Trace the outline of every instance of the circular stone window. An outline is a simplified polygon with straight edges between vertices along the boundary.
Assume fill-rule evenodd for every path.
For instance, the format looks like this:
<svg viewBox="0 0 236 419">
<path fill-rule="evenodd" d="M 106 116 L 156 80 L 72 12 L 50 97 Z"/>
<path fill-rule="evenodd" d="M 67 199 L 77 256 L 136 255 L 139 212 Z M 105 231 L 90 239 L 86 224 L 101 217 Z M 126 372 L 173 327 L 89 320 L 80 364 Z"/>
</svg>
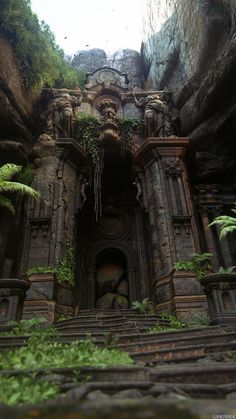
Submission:
<svg viewBox="0 0 236 419">
<path fill-rule="evenodd" d="M 127 223 L 128 225 L 126 218 L 122 213 L 117 213 L 119 214 L 108 214 L 104 215 L 98 220 L 97 227 L 97 232 L 101 237 L 109 239 L 114 239 L 119 237 L 123 235 L 127 229 Z"/>
</svg>

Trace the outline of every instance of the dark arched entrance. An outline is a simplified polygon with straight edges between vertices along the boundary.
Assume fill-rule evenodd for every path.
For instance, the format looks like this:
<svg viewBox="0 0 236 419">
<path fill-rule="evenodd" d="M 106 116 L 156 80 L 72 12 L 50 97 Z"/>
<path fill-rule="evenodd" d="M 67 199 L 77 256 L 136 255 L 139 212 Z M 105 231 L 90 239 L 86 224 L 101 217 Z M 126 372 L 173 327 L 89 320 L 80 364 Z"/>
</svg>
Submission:
<svg viewBox="0 0 236 419">
<path fill-rule="evenodd" d="M 139 299 L 139 287 L 137 283 L 135 262 L 135 258 L 132 250 L 122 243 L 108 243 L 96 244 L 91 248 L 87 259 L 86 276 L 86 281 L 83 281 L 83 286 L 82 301 L 80 301 L 80 307 L 87 308 L 103 308 L 120 309 L 130 307 L 132 302 Z"/>
<path fill-rule="evenodd" d="M 119 249 L 111 248 L 109 249 L 104 249 L 101 253 L 97 255 L 96 262 L 95 285 L 95 307 L 99 309 L 125 309 L 129 307 L 129 288 L 127 270 L 127 263 L 126 256 Z"/>
</svg>

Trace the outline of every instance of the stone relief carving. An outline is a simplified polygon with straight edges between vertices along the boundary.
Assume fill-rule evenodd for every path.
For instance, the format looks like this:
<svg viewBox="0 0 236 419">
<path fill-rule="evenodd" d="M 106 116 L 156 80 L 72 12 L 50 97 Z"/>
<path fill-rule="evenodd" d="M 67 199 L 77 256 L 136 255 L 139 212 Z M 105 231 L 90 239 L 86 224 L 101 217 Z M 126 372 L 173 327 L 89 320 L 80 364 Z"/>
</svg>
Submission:
<svg viewBox="0 0 236 419">
<path fill-rule="evenodd" d="M 116 101 L 114 99 L 107 97 L 105 97 L 101 99 L 98 105 L 98 108 L 101 115 L 101 119 L 102 121 L 106 121 L 108 119 L 116 120 L 116 114 L 118 109 L 118 105 Z"/>
<path fill-rule="evenodd" d="M 181 175 L 181 168 L 177 159 L 167 159 L 163 161 L 165 173 L 170 176 L 175 177 L 177 177 Z"/>
<path fill-rule="evenodd" d="M 84 175 L 85 174 L 80 174 L 79 177 L 78 181 L 79 185 L 79 190 L 78 205 L 78 209 L 82 209 L 87 199 L 86 193 L 86 189 L 89 185 L 89 183 L 87 179 Z"/>
<path fill-rule="evenodd" d="M 133 95 L 136 107 L 141 108 L 144 112 L 145 131 L 146 137 L 167 137 L 174 136 L 174 128 L 172 120 L 174 117 L 170 111 L 167 103 L 162 100 L 160 94 L 155 93 L 151 95 L 137 99 L 134 88 Z"/>
<path fill-rule="evenodd" d="M 116 69 L 108 68 L 97 69 L 94 73 L 88 75 L 87 83 L 85 87 L 89 89 L 95 86 L 96 85 L 101 85 L 107 88 L 109 88 L 111 84 L 116 85 L 126 90 L 128 87 L 128 81 L 127 76 L 126 74 L 122 74 L 118 71 Z"/>
<path fill-rule="evenodd" d="M 72 127 L 74 112 L 75 108 L 81 105 L 82 101 L 82 94 L 78 97 L 72 96 L 64 91 L 53 95 L 56 96 L 49 100 L 47 108 L 40 117 L 45 121 L 46 128 L 45 130 L 47 134 L 56 139 L 60 137 L 72 137 Z"/>
<path fill-rule="evenodd" d="M 118 99 L 112 96 L 108 95 L 104 95 L 99 97 L 96 101 L 96 106 L 101 116 L 100 120 L 101 122 L 101 128 L 100 139 L 103 140 L 110 139 L 119 140 L 119 130 L 117 122 L 117 117 L 116 115 L 119 107 L 119 103 Z"/>
</svg>

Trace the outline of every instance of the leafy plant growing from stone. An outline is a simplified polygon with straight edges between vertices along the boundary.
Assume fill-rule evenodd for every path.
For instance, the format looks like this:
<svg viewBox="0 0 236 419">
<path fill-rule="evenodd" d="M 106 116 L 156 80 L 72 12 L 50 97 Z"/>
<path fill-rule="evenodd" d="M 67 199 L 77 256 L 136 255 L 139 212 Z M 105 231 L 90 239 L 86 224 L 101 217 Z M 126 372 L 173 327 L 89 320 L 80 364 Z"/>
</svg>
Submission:
<svg viewBox="0 0 236 419">
<path fill-rule="evenodd" d="M 143 134 L 144 127 L 142 121 L 138 119 L 130 118 L 119 118 L 118 121 L 118 125 L 120 133 L 121 139 L 123 142 L 130 146 L 132 145 L 133 135 L 136 133 Z"/>
<path fill-rule="evenodd" d="M 15 194 L 26 195 L 36 199 L 38 199 L 41 197 L 40 193 L 36 191 L 32 188 L 22 183 L 10 180 L 22 171 L 22 166 L 17 165 L 9 163 L 0 167 L 0 206 L 5 207 L 10 213 L 15 214 L 15 209 L 11 199 L 8 198 L 8 196 L 5 196 L 5 193 L 9 194 L 13 193 Z"/>
<path fill-rule="evenodd" d="M 209 224 L 209 228 L 210 227 L 214 225 L 219 225 L 220 227 L 220 239 L 222 239 L 227 235 L 236 231 L 236 217 L 231 216 L 227 215 L 222 215 L 215 218 L 212 223 Z M 236 213 L 236 208 L 231 210 L 233 211 L 232 212 Z"/>
<path fill-rule="evenodd" d="M 206 313 L 197 313 L 193 315 L 190 324 L 189 322 L 189 327 L 209 327 L 210 323 L 210 319 L 208 314 Z"/>
<path fill-rule="evenodd" d="M 0 402 L 8 405 L 31 404 L 41 403 L 54 398 L 59 394 L 59 390 L 58 386 L 50 382 L 37 380 L 33 377 L 21 376 L 13 376 L 5 375 L 0 377 Z"/>
<path fill-rule="evenodd" d="M 28 276 L 36 274 L 42 274 L 53 273 L 55 272 L 55 268 L 53 266 L 41 265 L 35 265 L 33 266 L 27 270 L 27 274 Z"/>
<path fill-rule="evenodd" d="M 92 161 L 93 165 L 93 184 L 95 205 L 96 220 L 101 214 L 101 186 L 103 169 L 104 157 L 104 149 L 102 143 L 99 138 L 100 132 L 100 123 L 97 118 L 89 114 L 78 112 L 74 126 L 74 136 L 82 148 L 87 152 L 89 157 Z"/>
<path fill-rule="evenodd" d="M 166 312 L 161 312 L 160 315 L 161 319 L 164 320 L 168 321 L 169 324 L 165 325 L 162 325 L 158 324 L 150 328 L 147 332 L 151 333 L 170 332 L 173 331 L 187 328 L 187 325 L 180 319 L 174 315 L 171 314 Z"/>
<path fill-rule="evenodd" d="M 185 261 L 178 261 L 174 263 L 174 269 L 177 270 L 186 270 L 191 271 L 195 274 L 197 279 L 199 279 L 206 275 L 210 272 L 211 268 L 210 258 L 213 257 L 211 253 L 195 253 L 190 256 L 189 260 Z"/>
<path fill-rule="evenodd" d="M 29 335 L 37 330 L 43 330 L 43 324 L 46 328 L 47 322 L 46 318 L 41 317 L 37 317 L 39 318 L 34 318 L 27 320 L 20 320 L 19 322 L 15 321 L 10 321 L 6 324 L 12 329 L 7 334 L 19 336 L 20 335 Z M 48 332 L 49 328 L 48 330 L 47 328 L 47 334 Z"/>
<path fill-rule="evenodd" d="M 75 265 L 74 254 L 73 249 L 69 241 L 67 240 L 65 245 L 66 249 L 65 255 L 60 259 L 58 265 L 55 270 L 55 273 L 57 281 L 62 284 L 67 283 L 74 287 L 75 283 Z"/>
<path fill-rule="evenodd" d="M 236 266 L 232 266 L 230 267 L 224 268 L 226 267 L 220 267 L 218 271 L 218 273 L 223 274 L 228 274 L 235 273 L 236 267 Z"/>
<path fill-rule="evenodd" d="M 136 310 L 141 314 L 152 315 L 150 314 L 155 314 L 155 313 L 152 302 L 148 299 L 150 298 L 145 298 L 141 301 L 134 301 L 132 304 L 132 308 Z"/>
</svg>

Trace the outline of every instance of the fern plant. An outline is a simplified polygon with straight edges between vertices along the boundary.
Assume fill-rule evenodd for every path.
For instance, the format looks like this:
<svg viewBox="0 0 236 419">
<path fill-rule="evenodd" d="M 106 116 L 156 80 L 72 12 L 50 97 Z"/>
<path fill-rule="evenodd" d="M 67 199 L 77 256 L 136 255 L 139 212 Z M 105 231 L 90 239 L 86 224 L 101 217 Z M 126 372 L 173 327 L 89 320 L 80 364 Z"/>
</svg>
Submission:
<svg viewBox="0 0 236 419">
<path fill-rule="evenodd" d="M 223 268 L 225 267 L 220 267 L 218 273 L 223 274 L 228 274 L 235 273 L 236 266 L 230 266 L 232 267 Z"/>
<path fill-rule="evenodd" d="M 211 269 L 210 259 L 212 255 L 213 254 L 207 253 L 195 253 L 191 255 L 189 260 L 185 261 L 179 261 L 174 263 L 174 269 L 179 270 L 187 270 L 192 271 L 196 276 L 198 280 L 207 274 L 208 274 Z"/>
<path fill-rule="evenodd" d="M 11 181 L 12 178 L 22 171 L 22 166 L 17 165 L 9 163 L 0 167 L 0 206 L 5 207 L 10 213 L 15 214 L 15 210 L 14 206 L 12 202 L 8 197 L 4 196 L 5 193 L 17 193 L 21 195 L 27 195 L 34 198 L 39 199 L 41 195 L 36 191 L 32 188 L 24 184 L 17 182 Z"/>
<path fill-rule="evenodd" d="M 148 299 L 150 298 L 145 298 L 141 301 L 134 301 L 132 304 L 132 309 L 138 310 L 137 311 L 141 314 L 147 314 L 152 315 L 150 314 L 155 314 L 152 302 Z"/>
<path fill-rule="evenodd" d="M 236 231 L 236 217 L 232 216 L 224 215 L 222 215 L 215 218 L 212 223 L 209 224 L 209 228 L 210 227 L 214 225 L 219 225 L 220 227 L 220 239 L 223 239 L 227 234 L 232 233 Z M 236 213 L 236 208 L 231 210 L 233 211 L 232 212 Z"/>
</svg>

